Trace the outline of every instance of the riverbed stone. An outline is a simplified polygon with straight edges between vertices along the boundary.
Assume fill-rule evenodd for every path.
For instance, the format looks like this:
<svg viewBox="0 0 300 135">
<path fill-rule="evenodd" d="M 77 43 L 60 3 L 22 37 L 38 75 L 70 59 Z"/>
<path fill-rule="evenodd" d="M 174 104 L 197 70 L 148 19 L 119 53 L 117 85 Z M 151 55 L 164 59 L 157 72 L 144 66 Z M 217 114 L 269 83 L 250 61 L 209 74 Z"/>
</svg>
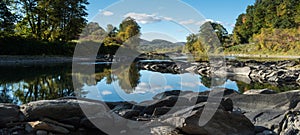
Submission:
<svg viewBox="0 0 300 135">
<path fill-rule="evenodd" d="M 50 118 L 54 120 L 59 120 L 76 117 L 84 117 L 85 115 L 82 110 L 83 110 L 90 115 L 91 115 L 100 111 L 104 112 L 108 110 L 104 103 L 98 102 L 93 102 L 81 100 L 76 100 L 70 99 L 72 100 L 45 100 L 33 102 L 26 104 L 21 106 L 21 112 L 26 116 L 24 117 L 28 120 L 36 120 L 42 118 Z"/>
<path fill-rule="evenodd" d="M 48 132 L 44 130 L 37 130 L 36 133 L 36 135 L 48 135 Z"/>
<path fill-rule="evenodd" d="M 248 75 L 252 72 L 251 71 L 250 67 L 243 67 L 239 68 L 233 68 L 232 70 L 234 74 L 239 75 L 250 76 Z"/>
<path fill-rule="evenodd" d="M 300 92 L 298 91 L 289 91 L 291 92 L 287 92 L 275 94 L 262 94 L 246 95 L 242 94 L 238 95 L 231 95 L 227 96 L 232 99 L 234 106 L 234 108 L 237 108 L 241 110 L 248 119 L 252 121 L 256 126 L 262 126 L 272 130 L 279 134 L 281 132 L 280 128 L 286 116 L 287 111 L 297 108 L 298 104 L 300 101 Z"/>
<path fill-rule="evenodd" d="M 200 116 L 201 116 L 204 109 L 205 104 L 201 103 L 201 104 L 196 105 L 198 109 L 192 110 L 192 111 L 187 108 L 174 113 L 165 117 L 169 117 L 167 119 L 163 121 L 169 124 L 170 124 L 178 129 L 184 133 L 182 134 L 221 134 L 219 135 L 237 134 L 250 135 L 254 134 L 254 126 L 244 115 L 237 113 L 229 111 L 225 111 L 222 107 L 218 108 L 214 113 L 213 117 L 203 126 L 200 126 L 199 123 Z"/>
<path fill-rule="evenodd" d="M 59 126 L 49 123 L 41 121 L 35 121 L 33 122 L 28 122 L 28 124 L 33 128 L 31 129 L 38 130 L 42 130 L 52 132 L 63 134 L 67 134 L 71 132 L 67 129 L 63 127 Z"/>
<path fill-rule="evenodd" d="M 16 105 L 12 104 L 1 103 L 3 104 L 0 104 L 0 128 L 2 127 L 6 127 L 8 122 L 9 123 L 18 121 L 22 120 L 19 118 L 21 117 L 20 114 L 21 116 L 19 109 L 20 108 Z"/>
<path fill-rule="evenodd" d="M 259 90 L 249 90 L 244 92 L 243 94 L 249 95 L 258 94 L 275 94 L 277 93 L 273 90 L 267 89 L 263 89 Z"/>
</svg>

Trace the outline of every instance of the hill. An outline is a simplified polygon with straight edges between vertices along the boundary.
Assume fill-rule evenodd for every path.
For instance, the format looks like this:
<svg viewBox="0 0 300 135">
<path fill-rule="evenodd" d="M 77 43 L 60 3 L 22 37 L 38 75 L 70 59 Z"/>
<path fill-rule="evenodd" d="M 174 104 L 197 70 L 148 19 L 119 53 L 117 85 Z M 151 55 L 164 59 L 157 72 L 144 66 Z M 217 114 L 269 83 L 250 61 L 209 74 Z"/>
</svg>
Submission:
<svg viewBox="0 0 300 135">
<path fill-rule="evenodd" d="M 142 39 L 140 41 L 140 46 L 139 44 L 138 49 L 139 51 L 150 52 L 154 51 L 159 52 L 168 52 L 181 51 L 183 47 L 185 44 L 185 42 L 180 42 L 172 43 L 172 42 L 160 39 L 157 39 L 150 41 Z"/>
</svg>

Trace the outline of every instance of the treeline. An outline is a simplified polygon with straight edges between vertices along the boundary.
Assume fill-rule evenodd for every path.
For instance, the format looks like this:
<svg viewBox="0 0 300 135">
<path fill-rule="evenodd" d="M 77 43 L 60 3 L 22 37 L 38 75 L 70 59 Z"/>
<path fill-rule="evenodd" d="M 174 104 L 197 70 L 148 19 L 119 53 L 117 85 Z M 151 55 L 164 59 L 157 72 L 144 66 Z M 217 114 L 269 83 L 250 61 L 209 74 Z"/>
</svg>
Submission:
<svg viewBox="0 0 300 135">
<path fill-rule="evenodd" d="M 212 22 L 208 21 L 210 22 L 205 22 L 200 28 L 199 33 L 194 34 L 190 34 L 187 38 L 187 41 L 184 49 L 183 52 L 192 54 L 196 57 L 201 56 L 207 56 L 207 54 L 212 53 L 219 53 L 223 51 L 226 47 L 230 46 L 231 42 L 231 36 L 224 27 L 220 24 L 215 22 Z"/>
<path fill-rule="evenodd" d="M 241 14 L 237 19 L 235 27 L 233 33 L 232 41 L 234 45 L 251 43 L 256 45 L 252 51 L 260 51 L 266 53 L 292 53 L 300 51 L 300 43 L 299 39 L 300 35 L 300 0 L 256 0 L 255 4 L 247 7 L 246 13 Z"/>
<path fill-rule="evenodd" d="M 86 7 L 88 3 L 87 0 L 18 0 L 1 0 L 0 5 L 0 54 L 9 55 L 13 54 L 22 55 L 71 55 L 76 44 L 69 42 L 75 39 L 78 39 L 80 34 L 85 26 L 87 21 L 85 18 L 87 15 Z"/>
<path fill-rule="evenodd" d="M 223 26 L 215 22 L 207 22 L 200 27 L 200 31 L 196 34 L 192 34 L 187 37 L 187 42 L 185 48 L 185 52 L 190 52 L 197 56 L 202 56 L 208 53 L 225 51 L 225 53 L 255 54 L 290 55 L 299 55 L 300 47 L 300 0 L 256 0 L 255 4 L 248 6 L 246 12 L 238 16 L 233 32 L 233 34 L 229 34 Z M 215 32 L 209 34 L 210 30 Z M 218 36 L 218 40 L 214 38 Z"/>
<path fill-rule="evenodd" d="M 140 42 L 140 38 L 141 34 L 140 30 L 141 28 L 138 24 L 133 18 L 129 17 L 127 17 L 122 21 L 118 27 L 118 28 L 110 24 L 107 25 L 106 29 L 103 28 L 99 26 L 99 24 L 95 22 L 91 22 L 87 24 L 86 28 L 84 28 L 82 33 L 80 37 L 79 44 L 77 45 L 91 45 L 100 46 L 99 52 L 97 53 L 102 54 L 115 54 L 117 50 L 121 47 L 125 48 L 126 49 L 136 50 Z"/>
</svg>

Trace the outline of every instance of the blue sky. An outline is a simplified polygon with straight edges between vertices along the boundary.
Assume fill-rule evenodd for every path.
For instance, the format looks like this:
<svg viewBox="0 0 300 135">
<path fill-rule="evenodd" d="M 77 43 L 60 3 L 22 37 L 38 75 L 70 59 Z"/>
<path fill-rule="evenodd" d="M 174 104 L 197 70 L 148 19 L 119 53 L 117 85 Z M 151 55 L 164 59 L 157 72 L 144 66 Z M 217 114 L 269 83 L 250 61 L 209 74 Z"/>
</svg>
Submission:
<svg viewBox="0 0 300 135">
<path fill-rule="evenodd" d="M 149 40 L 156 39 L 165 39 L 174 42 L 178 42 L 185 41 L 186 36 L 191 33 L 195 33 L 199 30 L 199 26 L 205 21 L 210 20 L 220 23 L 231 33 L 237 17 L 246 10 L 247 6 L 253 4 L 256 0 L 242 0 L 240 1 L 234 0 L 163 0 L 89 0 L 88 11 L 89 14 L 88 19 L 89 21 L 98 22 L 101 26 L 105 28 L 107 24 L 112 24 L 116 27 L 126 16 L 134 17 L 142 28 L 142 38 Z"/>
</svg>

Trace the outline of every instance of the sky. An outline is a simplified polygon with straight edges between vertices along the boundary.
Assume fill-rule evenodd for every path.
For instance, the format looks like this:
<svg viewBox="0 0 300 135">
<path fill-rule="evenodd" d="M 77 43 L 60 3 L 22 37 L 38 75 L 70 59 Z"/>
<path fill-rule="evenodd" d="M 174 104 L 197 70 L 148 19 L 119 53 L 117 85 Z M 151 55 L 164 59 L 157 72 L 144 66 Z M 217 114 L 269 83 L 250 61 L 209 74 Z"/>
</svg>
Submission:
<svg viewBox="0 0 300 135">
<path fill-rule="evenodd" d="M 255 0 L 243 0 L 239 1 L 235 0 L 89 0 L 89 4 L 87 8 L 89 14 L 88 19 L 89 22 L 98 22 L 104 29 L 108 24 L 112 24 L 117 27 L 125 17 L 133 17 L 139 24 L 141 26 L 142 38 L 147 40 L 162 39 L 174 42 L 185 42 L 188 35 L 192 33 L 198 33 L 200 25 L 207 21 L 212 21 L 220 23 L 231 33 L 238 15 L 245 12 L 248 5 L 254 4 Z"/>
</svg>

